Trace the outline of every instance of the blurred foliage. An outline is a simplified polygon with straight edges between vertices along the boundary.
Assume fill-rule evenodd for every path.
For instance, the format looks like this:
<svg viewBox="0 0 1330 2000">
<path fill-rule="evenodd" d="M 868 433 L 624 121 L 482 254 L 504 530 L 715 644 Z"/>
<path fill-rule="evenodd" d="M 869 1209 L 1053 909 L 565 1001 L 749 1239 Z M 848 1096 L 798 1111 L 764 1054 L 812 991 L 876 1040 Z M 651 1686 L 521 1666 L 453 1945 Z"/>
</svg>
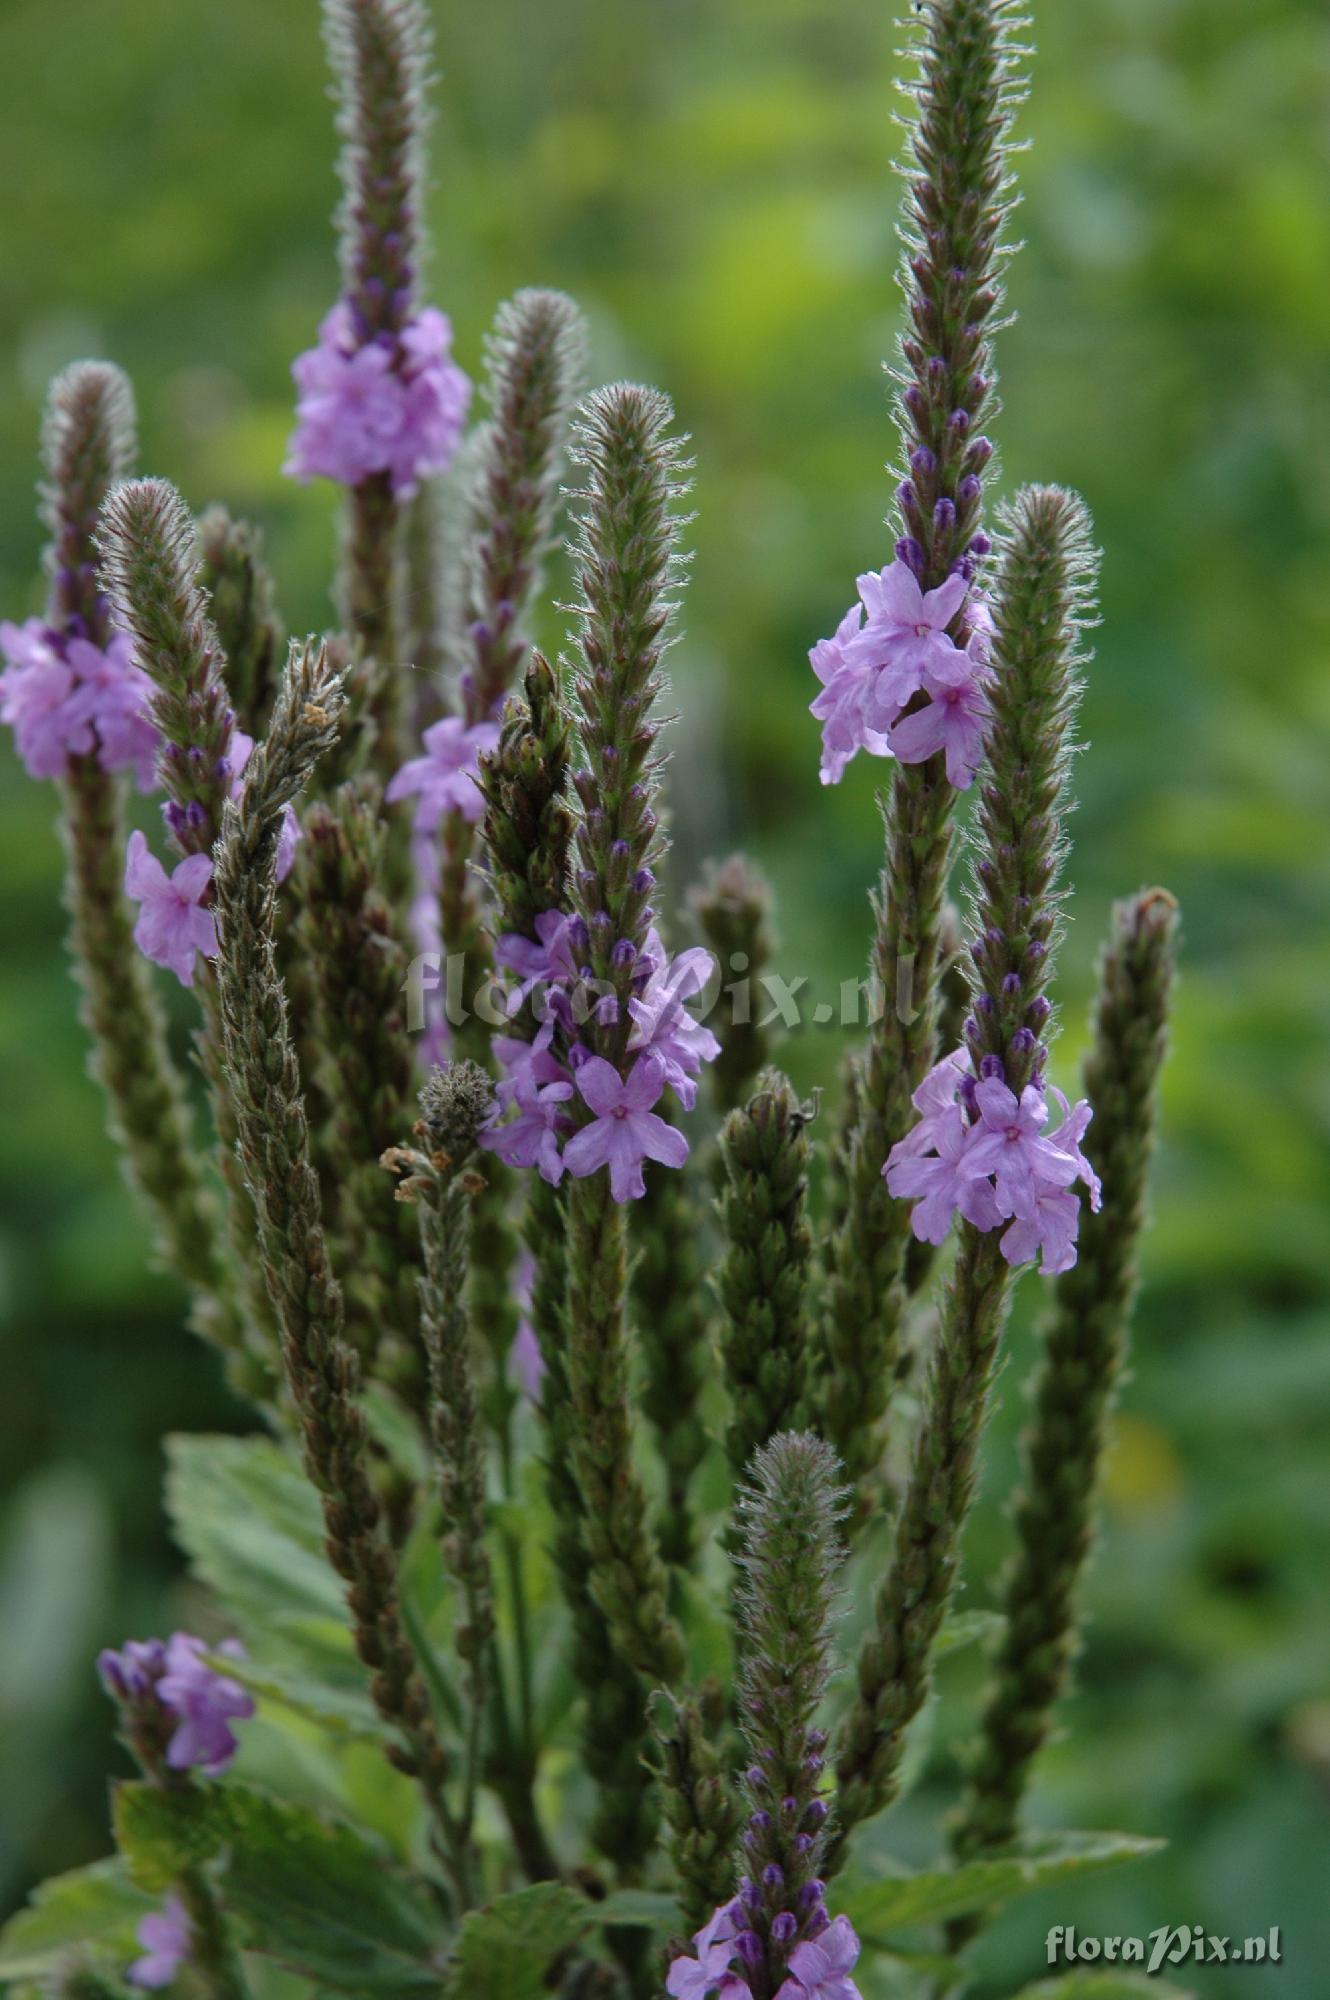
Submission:
<svg viewBox="0 0 1330 2000">
<path fill-rule="evenodd" d="M 1201 1990 L 1241 2000 L 1322 1995 L 1330 1758 L 1327 1216 L 1330 1212 L 1329 674 L 1330 316 L 1326 19 L 1313 0 L 1052 0 L 1039 7 L 1011 328 L 1003 340 L 1005 478 L 1063 480 L 1086 493 L 1104 546 L 1103 627 L 1087 694 L 1059 1075 L 1067 1081 L 1111 896 L 1160 878 L 1183 902 L 1187 944 L 1134 1377 L 1120 1419 L 1081 1684 L 1033 1802 L 1042 1825 L 1123 1826 L 1172 1841 L 1161 1860 L 1029 1901 L 984 1947 L 995 1982 L 1038 1973 L 1049 1923 L 1104 1933 L 1193 1921 L 1232 1935 L 1283 1926 L 1283 1967 L 1196 1974 Z M 883 562 L 892 434 L 879 364 L 895 338 L 893 85 L 900 37 L 879 0 L 435 0 L 443 88 L 434 145 L 432 290 L 473 373 L 494 303 L 524 282 L 564 286 L 591 314 L 598 375 L 634 374 L 668 387 L 698 452 L 696 561 L 677 676 L 674 795 L 681 869 L 741 837 L 770 871 L 780 898 L 784 974 L 829 997 L 860 972 L 879 840 L 871 767 L 821 793 L 805 649 L 839 617 L 857 570 Z M 332 152 L 314 0 L 204 6 L 95 0 L 5 0 L 0 176 L 11 191 L 0 290 L 0 605 L 16 618 L 39 603 L 33 449 L 46 378 L 79 354 L 111 355 L 136 378 L 147 468 L 174 477 L 195 506 L 219 497 L 262 523 L 292 629 L 324 621 L 334 498 L 282 480 L 290 365 L 334 293 Z M 103 1852 L 110 1715 L 92 1686 L 95 1647 L 189 1617 L 159 1498 L 162 1431 L 245 1426 L 208 1356 L 183 1337 L 174 1289 L 143 1270 L 143 1241 L 104 1140 L 63 959 L 52 802 L 0 751 L 0 1076 L 0 1483 L 0 1907 L 32 1879 Z M 968 1605 L 985 1606 L 1007 1543 L 998 1501 L 1011 1476 L 1039 1284 L 1027 1280 L 970 1555 Z M 906 1859 L 926 1861 L 966 1708 L 946 1699 L 925 1786 L 890 1832 Z M 834 1075 L 838 1037 L 808 1026 L 784 1045 L 800 1085 Z M 968 1654 L 955 1675 L 972 1693 L 982 1662 Z"/>
</svg>

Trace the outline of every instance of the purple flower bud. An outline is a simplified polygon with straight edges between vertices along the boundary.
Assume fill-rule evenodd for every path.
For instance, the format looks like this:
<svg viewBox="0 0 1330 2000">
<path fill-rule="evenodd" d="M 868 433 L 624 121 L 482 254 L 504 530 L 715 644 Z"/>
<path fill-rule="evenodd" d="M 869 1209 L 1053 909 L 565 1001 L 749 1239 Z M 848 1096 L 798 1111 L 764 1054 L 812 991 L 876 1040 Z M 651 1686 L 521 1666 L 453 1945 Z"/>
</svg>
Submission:
<svg viewBox="0 0 1330 2000">
<path fill-rule="evenodd" d="M 773 1824 L 771 1816 L 765 1809 L 759 1809 L 750 1816 L 749 1827 L 751 1832 L 764 1836 L 771 1831 Z"/>
<path fill-rule="evenodd" d="M 791 1844 L 792 1851 L 795 1856 L 801 1857 L 807 1853 L 813 1845 L 812 1837 L 806 1833 L 799 1833 L 794 1838 Z"/>
<path fill-rule="evenodd" d="M 1001 990 L 1004 995 L 1012 997 L 1020 993 L 1022 983 L 1019 974 L 1012 972 L 1007 972 L 1001 982 Z"/>
<path fill-rule="evenodd" d="M 954 528 L 956 520 L 956 508 L 954 502 L 944 495 L 935 504 L 933 515 L 934 528 L 943 534 L 949 532 Z"/>
<path fill-rule="evenodd" d="M 618 757 L 618 752 L 615 745 L 606 743 L 602 749 L 602 761 L 607 765 L 613 765 L 617 763 Z"/>
<path fill-rule="evenodd" d="M 808 1909 L 824 1899 L 826 1887 L 825 1882 L 813 1877 L 799 1890 L 798 1903 L 801 1908 Z"/>
<path fill-rule="evenodd" d="M 787 1795 L 782 1801 L 782 1810 L 785 1815 L 794 1815 L 799 1810 L 799 1800 L 792 1795 Z"/>
<path fill-rule="evenodd" d="M 957 409 L 951 413 L 948 419 L 948 426 L 952 431 L 962 434 L 968 431 L 971 419 L 969 415 L 964 409 Z"/>
<path fill-rule="evenodd" d="M 761 1939 L 753 1930 L 744 1930 L 738 1934 L 734 1940 L 734 1947 L 736 1954 L 749 1969 L 755 1972 L 762 1970 L 765 1964 L 765 1950 Z"/>
<path fill-rule="evenodd" d="M 987 1054 L 980 1060 L 980 1080 L 994 1080 L 1003 1081 L 1005 1077 L 1004 1066 L 1000 1057 L 994 1054 Z"/>
<path fill-rule="evenodd" d="M 784 1946 L 792 1942 L 797 1935 L 798 1925 L 794 1915 L 788 1911 L 782 1911 L 774 1917 L 770 1926 L 770 1937 L 778 1946 Z"/>
<path fill-rule="evenodd" d="M 201 746 L 191 745 L 186 752 L 189 762 L 197 767 L 201 766 L 205 760 L 205 752 Z"/>
<path fill-rule="evenodd" d="M 973 1004 L 976 1012 L 990 1018 L 995 1011 L 995 1003 L 991 995 L 987 991 L 982 991 L 974 997 Z"/>
<path fill-rule="evenodd" d="M 744 1781 L 749 1788 L 760 1790 L 766 1782 L 765 1773 L 756 1765 L 751 1765 L 744 1775 Z"/>
<path fill-rule="evenodd" d="M 897 558 L 905 563 L 917 575 L 922 576 L 926 566 L 926 556 L 921 544 L 912 536 L 901 537 L 896 543 L 894 552 Z"/>
<path fill-rule="evenodd" d="M 982 490 L 982 484 L 974 474 L 967 474 L 959 481 L 957 489 L 957 500 L 964 505 L 969 505 L 979 500 Z"/>
<path fill-rule="evenodd" d="M 930 382 L 934 387 L 939 386 L 946 380 L 949 371 L 946 360 L 942 356 L 935 355 L 929 358 L 927 366 L 927 374 Z"/>
<path fill-rule="evenodd" d="M 986 534 L 978 533 L 971 538 L 969 546 L 972 553 L 977 556 L 987 555 L 993 546 L 990 539 Z"/>
<path fill-rule="evenodd" d="M 1037 1047 L 1037 1038 L 1028 1027 L 1022 1026 L 1015 1031 L 1010 1040 L 1010 1051 L 1013 1056 L 1027 1056 Z"/>
<path fill-rule="evenodd" d="M 171 831 L 177 834 L 183 832 L 186 822 L 184 808 L 174 801 L 169 801 L 163 807 L 163 817 Z"/>
<path fill-rule="evenodd" d="M 803 1816 L 806 1824 L 812 1827 L 820 1826 L 826 1819 L 828 1815 L 828 1808 L 826 1802 L 820 1798 L 810 1801 Z"/>
<path fill-rule="evenodd" d="M 911 382 L 902 393 L 902 404 L 913 415 L 920 418 L 927 410 L 926 399 L 917 384 Z"/>
<path fill-rule="evenodd" d="M 608 912 L 603 909 L 598 909 L 592 913 L 591 924 L 597 935 L 603 938 L 606 932 L 612 929 L 612 921 Z"/>
<path fill-rule="evenodd" d="M 971 400 L 978 403 L 987 393 L 989 385 L 987 378 L 977 372 L 971 377 L 968 387 L 968 393 Z"/>
<path fill-rule="evenodd" d="M 919 503 L 918 497 L 912 484 L 907 480 L 899 483 L 895 490 L 896 503 L 904 516 L 909 517 L 918 512 Z"/>
<path fill-rule="evenodd" d="M 189 826 L 193 829 L 197 830 L 205 825 L 207 816 L 202 804 L 196 800 L 191 800 L 186 807 L 186 819 Z"/>
<path fill-rule="evenodd" d="M 744 1876 L 739 1882 L 737 1892 L 737 1900 L 740 1905 L 753 1909 L 760 1907 L 761 1899 L 756 1883 L 750 1877 Z"/>
<path fill-rule="evenodd" d="M 804 1926 L 804 1934 L 806 1938 L 815 1938 L 830 1926 L 830 1920 L 825 1904 L 819 1904 L 810 1914 Z"/>
<path fill-rule="evenodd" d="M 981 435 L 974 438 L 967 447 L 965 463 L 976 471 L 991 461 L 994 454 L 994 448 L 991 442 L 986 436 Z"/>
<path fill-rule="evenodd" d="M 1052 1004 L 1045 995 L 1036 995 L 1027 1008 L 1027 1020 L 1036 1028 L 1042 1027 L 1052 1013 Z"/>
<path fill-rule="evenodd" d="M 763 1888 L 769 1892 L 777 1891 L 784 1887 L 784 1870 L 775 1862 L 767 1865 L 764 1869 L 761 1877 Z"/>
<path fill-rule="evenodd" d="M 655 885 L 656 879 L 652 870 L 644 867 L 633 876 L 632 887 L 635 893 L 639 895 L 647 895 Z"/>
<path fill-rule="evenodd" d="M 632 965 L 637 957 L 637 948 L 630 939 L 620 938 L 616 942 L 611 955 L 611 964 L 617 969 L 622 970 Z"/>
<path fill-rule="evenodd" d="M 920 444 L 910 453 L 909 462 L 912 471 L 921 476 L 930 476 L 936 472 L 938 463 L 935 455 L 929 447 Z"/>
</svg>

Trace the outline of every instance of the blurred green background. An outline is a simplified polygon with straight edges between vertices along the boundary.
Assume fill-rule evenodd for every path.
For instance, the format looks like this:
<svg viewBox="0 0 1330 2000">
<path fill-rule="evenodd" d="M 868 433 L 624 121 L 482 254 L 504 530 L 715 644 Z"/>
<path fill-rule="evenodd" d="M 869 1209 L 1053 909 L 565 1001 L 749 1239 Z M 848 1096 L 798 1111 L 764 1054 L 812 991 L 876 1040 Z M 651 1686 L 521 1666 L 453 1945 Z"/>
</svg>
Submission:
<svg viewBox="0 0 1330 2000">
<path fill-rule="evenodd" d="M 1158 878 L 1182 900 L 1187 942 L 1134 1374 L 1120 1417 L 1081 1685 L 1033 1801 L 1040 1820 L 1168 1835 L 1165 1858 L 1013 1913 L 987 1951 L 994 1979 L 1037 1973 L 1048 1923 L 1125 1932 L 1195 1921 L 1224 1934 L 1283 1927 L 1288 1963 L 1272 1974 L 1205 1968 L 1186 1981 L 1208 1996 L 1321 1996 L 1330 1990 L 1330 1600 L 1330 1331 L 1327 1327 L 1330 695 L 1325 554 L 1330 526 L 1330 26 L 1305 0 L 1050 0 L 1038 7 L 1012 327 L 1002 339 L 1004 483 L 1054 478 L 1086 494 L 1104 547 L 1103 622 L 1086 698 L 1058 1077 L 1068 1083 L 1111 897 Z M 632 374 L 667 386 L 697 447 L 697 511 L 672 780 L 683 864 L 742 840 L 768 867 L 781 901 L 782 971 L 829 995 L 860 971 L 879 843 L 873 767 L 821 791 L 805 649 L 840 616 L 858 570 L 884 562 L 892 432 L 880 362 L 893 344 L 897 29 L 879 0 L 435 0 L 442 88 L 434 148 L 432 296 L 453 315 L 460 359 L 474 372 L 495 301 L 525 282 L 572 290 L 592 319 L 597 376 Z M 262 522 L 292 629 L 326 622 L 333 497 L 282 480 L 290 365 L 334 294 L 332 151 L 315 1 L 4 0 L 0 180 L 7 192 L 0 284 L 0 610 L 18 618 L 39 604 L 33 451 L 46 378 L 79 354 L 111 355 L 136 378 L 146 467 Z M 188 1607 L 158 1502 L 162 1430 L 243 1425 L 208 1355 L 182 1334 L 175 1288 L 144 1270 L 143 1234 L 113 1169 L 64 965 L 51 793 L 26 781 L 0 749 L 0 1909 L 35 1877 L 103 1852 L 110 1718 L 90 1671 L 99 1644 L 167 1625 Z M 1027 1279 L 989 1459 L 990 1502 L 972 1533 L 967 1603 L 986 1603 L 1007 1541 L 999 1500 L 1012 1466 L 1039 1282 Z M 899 1830 L 904 1852 L 925 1854 L 953 1772 L 946 1727 L 927 1787 Z M 810 1027 L 785 1044 L 800 1083 L 833 1077 L 838 1042 Z"/>
</svg>

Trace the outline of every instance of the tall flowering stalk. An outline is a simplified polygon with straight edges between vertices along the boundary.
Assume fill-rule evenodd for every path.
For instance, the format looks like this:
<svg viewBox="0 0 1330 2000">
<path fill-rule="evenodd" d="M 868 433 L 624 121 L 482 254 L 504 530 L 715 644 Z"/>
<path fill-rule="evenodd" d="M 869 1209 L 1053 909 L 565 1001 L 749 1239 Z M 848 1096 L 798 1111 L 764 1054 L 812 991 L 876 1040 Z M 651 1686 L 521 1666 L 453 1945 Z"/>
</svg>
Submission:
<svg viewBox="0 0 1330 2000">
<path fill-rule="evenodd" d="M 977 578 L 989 542 L 980 525 L 983 484 L 993 451 L 983 427 L 996 411 L 992 333 L 1001 306 L 1001 235 L 1011 198 L 1005 155 L 1012 112 L 1020 91 L 1014 68 L 1012 0 L 926 0 L 919 13 L 914 114 L 906 144 L 901 282 L 907 306 L 896 414 L 906 463 L 895 497 L 899 537 L 890 569 L 861 580 L 862 604 L 813 658 L 825 690 L 813 709 L 825 718 L 827 778 L 859 747 L 897 758 L 886 815 L 886 857 L 877 899 L 872 971 L 884 1008 L 869 1041 L 856 1096 L 858 1117 L 844 1147 L 845 1216 L 833 1253 L 820 1401 L 822 1425 L 868 1505 L 897 1361 L 907 1235 L 903 1214 L 881 1185 L 880 1163 L 911 1123 L 910 1099 L 934 1059 L 940 931 L 956 789 L 973 780 L 983 728 L 982 655 L 985 624 Z M 957 649 L 977 671 L 963 671 Z"/>
<path fill-rule="evenodd" d="M 369 1469 L 367 1436 L 354 1355 L 344 1342 L 341 1293 L 329 1263 L 299 1075 L 273 943 L 275 876 L 283 810 L 302 789 L 318 756 L 335 735 L 345 696 L 322 650 L 293 649 L 267 738 L 257 751 L 239 805 L 228 805 L 218 855 L 219 992 L 227 1074 L 239 1148 L 255 1199 L 263 1273 L 280 1327 L 287 1382 L 300 1422 L 307 1470 L 322 1499 L 328 1557 L 344 1582 L 359 1655 L 371 1670 L 371 1688 L 378 1711 L 398 1736 L 392 1760 L 421 1785 L 445 1864 L 463 1902 L 469 1896 L 470 1858 L 444 1789 L 451 1763 L 431 1714 L 429 1696 L 402 1626 L 395 1564 Z"/>
<path fill-rule="evenodd" d="M 148 707 L 159 738 L 157 774 L 167 798 L 163 811 L 169 843 L 183 859 L 169 880 L 140 833 L 130 837 L 125 886 L 143 905 L 135 936 L 144 952 L 198 990 L 203 1026 L 196 1045 L 207 1082 L 226 1187 L 229 1241 L 260 1355 L 267 1362 L 275 1332 L 271 1311 L 254 1269 L 254 1221 L 251 1196 L 235 1153 L 236 1131 L 221 1068 L 222 1029 L 216 983 L 210 963 L 216 952 L 211 851 L 220 830 L 223 809 L 243 768 L 248 742 L 238 730 L 226 683 L 224 654 L 199 579 L 201 553 L 195 524 L 176 489 L 162 479 L 128 481 L 114 488 L 104 502 L 97 533 L 103 580 L 115 624 L 133 638 L 137 662 L 153 685 Z"/>
<path fill-rule="evenodd" d="M 471 386 L 450 356 L 451 328 L 443 313 L 419 305 L 429 19 L 421 0 L 325 0 L 326 39 L 339 93 L 344 197 L 339 219 L 342 295 L 321 326 L 318 345 L 295 363 L 299 413 L 287 469 L 298 477 L 324 476 L 347 488 L 348 497 L 341 593 L 342 615 L 367 659 L 366 711 L 373 725 L 375 766 L 385 780 L 400 766 L 404 738 L 406 677 L 400 661 L 397 616 L 402 507 L 423 480 L 446 468 L 457 450 Z"/>
<path fill-rule="evenodd" d="M 194 1323 L 226 1356 L 229 1377 L 242 1394 L 261 1395 L 268 1377 L 249 1351 L 234 1279 L 225 1259 L 220 1217 L 207 1185 L 160 1006 L 133 936 L 133 920 L 122 887 L 126 838 L 122 770 L 137 767 L 141 781 L 151 783 L 158 739 L 147 710 L 152 689 L 123 637 L 116 637 L 96 574 L 98 513 L 109 491 L 133 470 L 136 416 L 129 381 L 109 363 L 78 363 L 52 383 L 44 429 L 43 516 L 49 531 L 49 597 L 43 639 L 51 665 L 26 669 L 26 686 L 42 674 L 61 694 L 59 761 L 67 867 L 65 891 L 76 975 L 83 990 L 83 1017 L 92 1042 L 91 1058 L 128 1177 L 153 1217 L 159 1254 L 192 1292 Z M 21 666 L 4 675 L 20 724 L 25 690 Z M 19 642 L 16 628 L 3 627 L 0 636 L 11 655 Z"/>
<path fill-rule="evenodd" d="M 916 1093 L 917 1128 L 894 1147 L 885 1174 L 893 1198 L 921 1195 L 909 1217 L 917 1234 L 940 1242 L 954 1214 L 961 1216 L 959 1251 L 947 1288 L 892 1557 L 858 1664 L 858 1692 L 839 1745 L 837 1804 L 846 1828 L 886 1807 L 897 1790 L 906 1731 L 929 1691 L 932 1648 L 956 1583 L 961 1531 L 973 1497 L 978 1453 L 1008 1300 L 1010 1269 L 1043 1246 L 1045 1267 L 1065 1255 L 1068 1203 L 1074 1237 L 1076 1198 L 1067 1191 L 1079 1174 L 1094 1178 L 1077 1149 L 1080 1114 L 1066 1116 L 1065 1152 L 1040 1135 L 1049 1004 L 1046 994 L 1058 929 L 1056 879 L 1064 853 L 1061 817 L 1093 566 L 1084 507 L 1056 487 L 1022 491 L 1008 515 L 994 599 L 992 721 L 974 872 L 973 1009 L 965 1024 L 966 1049 L 946 1056 Z"/>
<path fill-rule="evenodd" d="M 679 447 L 668 437 L 672 408 L 658 392 L 623 385 L 590 398 L 575 434 L 575 459 L 584 476 L 576 547 L 581 655 L 575 680 L 583 761 L 574 778 L 583 813 L 576 832 L 572 901 L 579 927 L 575 947 L 599 998 L 585 1031 L 587 1055 L 573 1073 L 581 1102 L 566 1159 L 575 1177 L 569 1192 L 568 1358 L 572 1401 L 579 1425 L 573 1456 L 586 1507 L 585 1535 L 591 1562 L 590 1587 L 630 1665 L 669 1684 L 685 1664 L 682 1639 L 667 1610 L 664 1568 L 650 1530 L 647 1498 L 633 1456 L 628 1394 L 625 1312 L 627 1283 L 624 1199 L 641 1190 L 641 1160 L 649 1155 L 678 1166 L 688 1145 L 653 1113 L 665 1076 L 649 1051 L 629 1058 L 635 1000 L 648 950 L 660 826 L 653 802 L 658 724 L 652 714 L 678 570 L 676 501 L 684 490 Z"/>
<path fill-rule="evenodd" d="M 1001 1595 L 1005 1623 L 961 1812 L 952 1831 L 952 1846 L 966 1858 L 1006 1844 L 1018 1832 L 1020 1805 L 1035 1757 L 1050 1731 L 1076 1648 L 1076 1594 L 1093 1546 L 1095 1499 L 1111 1413 L 1124 1362 L 1155 1117 L 1158 1078 L 1164 1055 L 1177 926 L 1177 906 L 1165 890 L 1152 890 L 1118 904 L 1103 961 L 1083 1085 L 1096 1114 L 1086 1150 L 1105 1187 L 1102 1207 L 1083 1221 L 1076 1265 L 1057 1279 L 1025 1451 L 1025 1480 L 1014 1509 L 1017 1550 Z M 960 1943 L 978 1923 L 955 1925 L 952 1940 Z"/>
</svg>

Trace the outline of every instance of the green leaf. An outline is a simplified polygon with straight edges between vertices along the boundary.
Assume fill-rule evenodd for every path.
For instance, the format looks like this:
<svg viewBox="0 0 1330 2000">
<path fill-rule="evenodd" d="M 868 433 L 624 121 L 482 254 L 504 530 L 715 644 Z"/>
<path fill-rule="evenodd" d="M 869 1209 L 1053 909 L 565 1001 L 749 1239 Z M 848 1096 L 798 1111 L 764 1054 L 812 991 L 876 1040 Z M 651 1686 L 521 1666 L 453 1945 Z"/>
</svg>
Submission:
<svg viewBox="0 0 1330 2000">
<path fill-rule="evenodd" d="M 988 1642 L 1004 1627 L 1005 1619 L 1001 1613 L 985 1610 L 956 1613 L 944 1621 L 934 1645 L 933 1656 L 936 1661 L 971 1644 Z"/>
<path fill-rule="evenodd" d="M 665 1893 L 630 1888 L 616 1891 L 594 1904 L 592 1912 L 595 1922 L 604 1926 L 647 1928 L 669 1935 L 682 1929 L 682 1915 L 676 1898 Z"/>
<path fill-rule="evenodd" d="M 1015 2000 L 1197 2000 L 1194 1992 L 1143 1974 L 1119 1970 L 1100 1971 L 1075 1970 L 1064 1976 L 1038 1982 L 1021 1989 Z"/>
<path fill-rule="evenodd" d="M 154 1898 L 169 1890 L 181 1874 L 208 1861 L 221 1848 L 225 1835 L 224 1815 L 215 1802 L 222 1796 L 214 1788 L 167 1790 L 138 1779 L 115 1784 L 112 1794 L 112 1823 L 118 1850 L 135 1885 Z"/>
<path fill-rule="evenodd" d="M 118 1787 L 115 1803 L 116 1831 L 135 1879 L 148 1884 L 224 1852 L 226 1907 L 239 1924 L 242 1944 L 327 1988 L 373 2000 L 410 2000 L 413 1995 L 438 1994 L 447 1943 L 438 1909 L 425 1887 L 391 1864 L 384 1853 L 347 1824 L 329 1821 L 252 1788 L 231 1784 L 170 1793 L 137 1784 Z"/>
<path fill-rule="evenodd" d="M 499 1898 L 484 1909 L 469 1913 L 464 1920 L 447 1990 L 450 2000 L 542 2000 L 547 1991 L 547 1975 L 552 1965 L 578 1941 L 603 1906 L 594 1909 L 583 1897 L 562 1884 L 541 1883 Z"/>
<path fill-rule="evenodd" d="M 323 1703 L 325 1721 L 337 1714 L 355 1727 L 371 1718 L 366 1672 L 354 1653 L 342 1585 L 326 1559 L 321 1507 L 317 1495 L 293 1456 L 271 1439 L 175 1435 L 167 1440 L 166 1498 L 176 1537 L 196 1575 L 211 1588 L 228 1618 L 245 1638 L 255 1665 L 283 1670 L 294 1705 L 312 1713 L 320 1707 L 319 1689 L 330 1690 L 337 1699 Z"/>
<path fill-rule="evenodd" d="M 13 1916 L 0 1934 L 0 1982 L 35 1979 L 49 1972 L 72 1947 L 98 1944 L 127 1959 L 134 1954 L 136 1924 L 155 1906 L 153 1900 L 128 1881 L 122 1862 L 113 1858 L 50 1879 L 35 1890 L 28 1906 Z"/>
<path fill-rule="evenodd" d="M 1112 1833 L 1066 1833 L 1025 1839 L 998 1856 L 970 1862 L 953 1869 L 890 1877 L 852 1887 L 838 1902 L 863 1938 L 882 1938 L 900 1930 L 975 1910 L 991 1908 L 1070 1876 L 1149 1856 L 1163 1849 L 1163 1841 Z"/>
</svg>

